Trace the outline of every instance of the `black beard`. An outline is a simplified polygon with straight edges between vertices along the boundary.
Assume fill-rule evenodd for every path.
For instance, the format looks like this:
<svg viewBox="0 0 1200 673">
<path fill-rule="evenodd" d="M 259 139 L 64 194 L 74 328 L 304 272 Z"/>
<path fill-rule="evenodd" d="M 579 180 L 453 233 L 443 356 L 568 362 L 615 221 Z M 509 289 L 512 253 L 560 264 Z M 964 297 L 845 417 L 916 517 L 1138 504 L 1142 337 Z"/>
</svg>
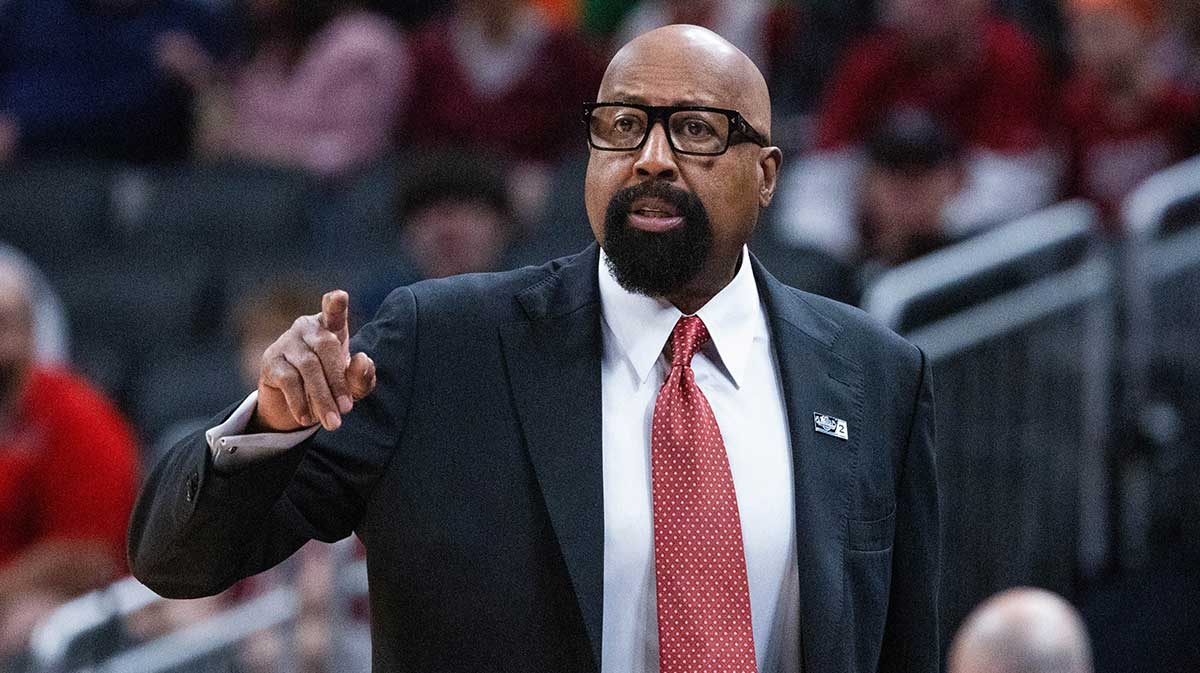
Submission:
<svg viewBox="0 0 1200 673">
<path fill-rule="evenodd" d="M 660 181 L 641 184 L 621 190 L 611 200 L 606 211 L 604 226 L 604 247 L 607 257 L 607 266 L 619 284 L 628 291 L 654 297 L 665 297 L 679 292 L 701 272 L 712 250 L 713 236 L 706 209 L 696 196 Z M 662 199 L 676 208 L 683 221 L 680 227 L 664 232 L 645 232 L 629 225 L 628 218 L 633 203 L 643 197 Z"/>
</svg>

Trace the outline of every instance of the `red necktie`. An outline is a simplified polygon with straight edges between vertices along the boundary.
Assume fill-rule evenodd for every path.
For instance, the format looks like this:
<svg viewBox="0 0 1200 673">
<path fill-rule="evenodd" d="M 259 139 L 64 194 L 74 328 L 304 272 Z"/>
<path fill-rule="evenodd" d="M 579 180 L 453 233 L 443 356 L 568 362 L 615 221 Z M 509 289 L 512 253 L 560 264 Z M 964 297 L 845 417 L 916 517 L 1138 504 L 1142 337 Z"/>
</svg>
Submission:
<svg viewBox="0 0 1200 673">
<path fill-rule="evenodd" d="M 754 673 L 756 668 L 748 584 L 739 514 L 731 472 L 718 425 L 710 406 L 695 381 L 690 359 L 710 338 L 701 318 L 684 316 L 671 333 L 673 359 L 670 373 L 657 396 L 652 425 L 652 477 L 654 545 L 661 673 L 721 672 Z"/>
</svg>

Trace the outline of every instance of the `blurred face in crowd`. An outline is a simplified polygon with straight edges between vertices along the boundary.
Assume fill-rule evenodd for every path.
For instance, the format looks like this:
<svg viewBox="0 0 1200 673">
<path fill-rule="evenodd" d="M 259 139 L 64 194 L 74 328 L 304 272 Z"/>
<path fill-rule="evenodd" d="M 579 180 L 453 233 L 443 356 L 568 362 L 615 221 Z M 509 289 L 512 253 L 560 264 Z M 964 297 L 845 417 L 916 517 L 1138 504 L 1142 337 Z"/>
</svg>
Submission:
<svg viewBox="0 0 1200 673">
<path fill-rule="evenodd" d="M 1145 57 L 1151 37 L 1151 27 L 1128 12 L 1112 7 L 1075 8 L 1070 14 L 1070 44 L 1075 65 L 1082 70 L 1097 75 L 1118 85 L 1125 83 L 1136 75 Z"/>
<path fill-rule="evenodd" d="M 897 168 L 874 164 L 868 167 L 863 179 L 861 193 L 863 218 L 871 244 L 871 255 L 888 265 L 898 264 L 926 252 L 942 234 L 942 214 L 946 205 L 961 187 L 961 172 L 955 162 L 946 161 L 934 166 L 915 168 Z"/>
<path fill-rule="evenodd" d="M 464 273 L 492 271 L 496 269 L 508 241 L 511 224 L 503 213 L 495 206 L 485 201 L 462 198 L 444 198 L 423 206 L 408 214 L 402 228 L 405 249 L 411 251 L 412 260 L 421 266 L 422 275 L 428 278 L 439 278 Z"/>
<path fill-rule="evenodd" d="M 987 0 L 886 0 L 882 7 L 885 22 L 896 30 L 915 48 L 926 49 L 957 48 L 969 44 L 978 33 L 982 21 L 986 14 L 988 6 Z"/>
<path fill-rule="evenodd" d="M 745 142 L 730 145 L 725 153 L 713 156 L 686 155 L 672 150 L 662 121 L 650 127 L 649 135 L 639 149 L 612 151 L 591 149 L 585 188 L 588 217 L 596 238 L 606 252 L 614 276 L 626 289 L 671 300 L 682 309 L 700 305 L 727 284 L 735 272 L 742 248 L 754 229 L 760 209 L 766 207 L 773 196 L 781 155 L 778 149 Z M 711 31 L 693 26 L 667 26 L 638 37 L 619 51 L 608 67 L 596 100 L 662 106 L 705 106 L 737 110 L 758 133 L 770 137 L 770 105 L 766 85 L 756 67 L 745 55 Z"/>
<path fill-rule="evenodd" d="M 23 273 L 11 264 L 0 261 L 0 413 L 10 407 L 20 395 L 34 358 L 33 315 L 30 302 L 31 290 Z"/>
</svg>

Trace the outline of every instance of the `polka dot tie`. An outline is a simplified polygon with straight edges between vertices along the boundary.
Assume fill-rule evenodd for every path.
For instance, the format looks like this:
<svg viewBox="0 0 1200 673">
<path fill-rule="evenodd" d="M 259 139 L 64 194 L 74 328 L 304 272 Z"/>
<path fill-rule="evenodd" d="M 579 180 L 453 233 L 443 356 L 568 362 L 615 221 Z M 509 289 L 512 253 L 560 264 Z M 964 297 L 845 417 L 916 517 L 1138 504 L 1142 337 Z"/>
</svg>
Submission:
<svg viewBox="0 0 1200 673">
<path fill-rule="evenodd" d="M 728 460 L 715 415 L 695 381 L 690 359 L 710 338 L 701 318 L 686 315 L 679 320 L 671 336 L 673 358 L 670 373 L 658 394 L 653 417 L 651 441 L 654 545 L 661 673 L 692 673 L 756 672 L 756 666 L 747 575 L 737 501 Z"/>
</svg>

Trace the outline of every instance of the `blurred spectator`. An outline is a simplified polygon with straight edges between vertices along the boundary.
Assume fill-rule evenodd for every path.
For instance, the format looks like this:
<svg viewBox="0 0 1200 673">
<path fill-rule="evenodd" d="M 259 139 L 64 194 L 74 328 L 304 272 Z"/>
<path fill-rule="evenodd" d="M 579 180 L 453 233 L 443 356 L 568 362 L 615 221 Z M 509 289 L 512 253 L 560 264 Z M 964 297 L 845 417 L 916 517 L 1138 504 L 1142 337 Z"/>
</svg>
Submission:
<svg viewBox="0 0 1200 673">
<path fill-rule="evenodd" d="M 731 42 L 752 59 L 766 77 L 770 74 L 768 57 L 769 20 L 773 4 L 764 0 L 642 0 L 629 13 L 613 38 L 613 45 L 624 45 L 640 34 L 662 26 L 672 24 L 691 24 L 703 26 L 712 30 Z"/>
<path fill-rule="evenodd" d="M 860 233 L 862 237 L 860 256 L 867 269 L 894 266 L 932 251 L 951 241 L 943 220 L 946 206 L 962 186 L 963 170 L 959 145 L 947 130 L 925 111 L 916 109 L 893 113 L 868 142 L 867 163 L 860 186 Z"/>
<path fill-rule="evenodd" d="M 414 167 L 414 173 L 406 187 L 399 215 L 403 245 L 416 269 L 426 278 L 437 278 L 466 273 L 495 271 L 517 228 L 510 205 L 503 167 L 499 163 L 471 155 L 434 157 Z"/>
<path fill-rule="evenodd" d="M 884 26 L 851 50 L 825 92 L 817 129 L 818 153 L 801 161 L 785 175 L 782 235 L 796 242 L 816 243 L 841 256 L 851 256 L 856 248 L 851 224 L 855 219 L 852 185 L 863 170 L 862 144 L 885 116 L 896 109 L 925 108 L 964 143 L 965 180 L 943 215 L 949 234 L 961 235 L 1020 216 L 1054 200 L 1058 169 L 1049 141 L 1049 75 L 1030 39 L 1019 28 L 989 12 L 987 0 L 885 0 L 882 6 Z"/>
<path fill-rule="evenodd" d="M 1017 588 L 1005 591 L 987 600 L 969 615 L 950 646 L 947 663 L 947 673 L 1093 673 L 1092 658 L 1088 637 L 1081 617 L 1071 605 L 1052 592 L 1030 588 Z"/>
<path fill-rule="evenodd" d="M 37 362 L 48 365 L 68 363 L 70 355 L 70 343 L 69 330 L 62 302 L 49 281 L 22 252 L 0 241 L 0 267 L 10 267 L 18 269 L 20 274 L 29 283 L 30 300 L 33 310 L 34 357 Z"/>
<path fill-rule="evenodd" d="M 1068 7 L 1075 73 L 1064 89 L 1062 112 L 1071 148 L 1070 193 L 1095 200 L 1108 217 L 1110 231 L 1116 233 L 1114 218 L 1124 197 L 1145 178 L 1194 152 L 1195 131 L 1200 125 L 1200 101 L 1194 93 L 1167 79 L 1152 56 L 1161 16 L 1156 0 L 1071 0 Z"/>
<path fill-rule="evenodd" d="M 397 262 L 386 273 L 369 278 L 360 292 L 352 294 L 352 310 L 362 317 L 370 317 L 392 289 L 419 279 L 439 278 L 458 274 L 497 271 L 519 229 L 513 210 L 503 161 L 467 151 L 448 151 L 430 155 L 412 163 L 408 168 L 397 214 L 400 250 Z"/>
<path fill-rule="evenodd" d="M 310 284 L 297 278 L 277 278 L 259 286 L 239 299 L 234 310 L 233 325 L 237 338 L 242 381 L 248 390 L 256 389 L 262 354 L 277 338 L 291 326 L 298 316 L 316 313 L 321 307 L 313 304 L 313 297 L 319 297 L 322 293 Z"/>
<path fill-rule="evenodd" d="M 519 160 L 550 164 L 562 156 L 567 148 L 583 144 L 583 131 L 578 120 L 580 104 L 594 99 L 603 70 L 595 50 L 574 31 L 554 28 L 538 9 L 521 0 L 459 0 L 451 13 L 425 27 L 413 38 L 416 79 L 412 95 L 413 105 L 403 136 L 408 143 L 427 146 L 475 147 Z"/>
<path fill-rule="evenodd" d="M 137 455 L 130 429 L 111 403 L 79 378 L 65 370 L 36 365 L 30 280 L 23 275 L 21 266 L 0 259 L 0 665 L 23 648 L 32 626 L 63 600 L 107 583 L 125 569 L 125 530 L 135 494 Z"/>
<path fill-rule="evenodd" d="M 1175 81 L 1192 90 L 1200 90 L 1200 4 L 1192 0 L 1165 0 L 1163 13 L 1164 19 L 1160 23 L 1164 31 L 1156 47 L 1156 56 L 1168 79 Z"/>
<path fill-rule="evenodd" d="M 8 0 L 0 3 L 0 161 L 14 157 L 77 156 L 102 159 L 141 162 L 182 159 L 189 153 L 192 122 L 189 91 L 160 64 L 159 49 L 163 43 L 185 36 L 217 54 L 223 50 L 217 18 L 198 3 L 185 0 Z"/>
<path fill-rule="evenodd" d="M 203 97 L 210 120 L 203 143 L 208 154 L 232 155 L 257 161 L 304 168 L 324 176 L 339 176 L 381 157 L 388 149 L 411 81 L 406 41 L 389 19 L 338 0 L 246 0 L 252 37 L 248 58 L 223 77 L 211 58 L 196 41 L 178 35 L 164 44 L 164 63 Z"/>
</svg>

